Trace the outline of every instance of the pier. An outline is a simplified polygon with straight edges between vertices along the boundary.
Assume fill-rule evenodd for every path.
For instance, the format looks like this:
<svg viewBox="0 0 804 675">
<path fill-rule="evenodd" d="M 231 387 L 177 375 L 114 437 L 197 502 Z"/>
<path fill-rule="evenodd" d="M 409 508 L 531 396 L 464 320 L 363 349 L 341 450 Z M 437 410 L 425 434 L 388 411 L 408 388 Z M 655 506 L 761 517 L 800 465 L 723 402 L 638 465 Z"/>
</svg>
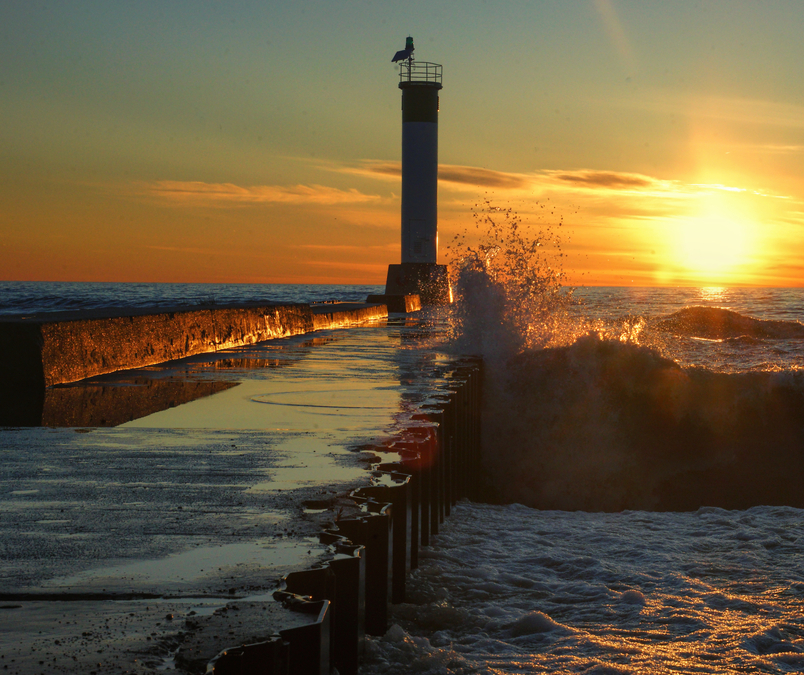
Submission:
<svg viewBox="0 0 804 675">
<path fill-rule="evenodd" d="M 383 304 L 323 303 L 318 305 L 286 304 L 180 307 L 157 310 L 101 310 L 82 312 L 57 312 L 19 317 L 0 317 L 0 377 L 17 385 L 44 387 L 73 382 L 108 373 L 142 367 L 201 354 L 324 329 L 340 328 L 387 317 L 388 309 Z"/>
<path fill-rule="evenodd" d="M 478 474 L 481 367 L 478 361 L 444 354 L 437 344 L 443 321 L 439 311 L 389 315 L 385 306 L 329 304 L 307 306 L 215 307 L 124 315 L 42 316 L 0 322 L 4 384 L 35 381 L 41 394 L 25 420 L 1 429 L 4 473 L 0 485 L 5 546 L 0 593 L 4 626 L 0 632 L 8 672 L 148 672 L 157 668 L 177 668 L 183 672 L 248 673 L 356 673 L 365 636 L 385 634 L 390 604 L 405 601 L 407 573 L 418 566 L 420 547 L 428 544 L 457 500 L 472 496 Z M 9 358 L 14 341 L 27 360 Z"/>
</svg>

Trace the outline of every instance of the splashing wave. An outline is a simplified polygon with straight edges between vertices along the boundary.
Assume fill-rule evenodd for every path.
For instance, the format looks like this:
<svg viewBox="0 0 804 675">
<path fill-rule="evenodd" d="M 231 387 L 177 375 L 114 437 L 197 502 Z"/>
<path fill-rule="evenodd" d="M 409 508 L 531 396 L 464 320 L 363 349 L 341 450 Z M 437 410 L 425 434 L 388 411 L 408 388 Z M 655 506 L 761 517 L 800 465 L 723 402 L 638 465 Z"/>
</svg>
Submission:
<svg viewBox="0 0 804 675">
<path fill-rule="evenodd" d="M 717 373 L 701 368 L 683 368 L 651 349 L 589 335 L 566 347 L 525 352 L 511 359 L 504 370 L 488 371 L 489 392 L 484 406 L 484 459 L 490 478 L 487 497 L 492 501 L 517 502 L 544 509 L 604 511 L 637 510 L 693 510 L 705 505 L 739 509 L 761 504 L 804 506 L 804 498 L 799 487 L 804 471 L 804 372 Z"/>
<path fill-rule="evenodd" d="M 734 353 L 768 342 L 804 339 L 804 326 L 796 321 L 760 320 L 723 308 L 689 307 L 660 318 L 627 315 L 615 320 L 587 317 L 561 286 L 560 250 L 551 231 L 527 232 L 516 214 L 487 206 L 475 219 L 485 230 L 478 245 L 462 247 L 456 261 L 457 302 L 453 317 L 454 344 L 460 351 L 481 354 L 486 362 L 483 439 L 487 500 L 499 502 L 517 502 L 543 509 L 603 511 L 637 510 L 692 510 L 704 506 L 740 509 L 758 505 L 804 506 L 804 494 L 800 489 L 804 471 L 804 375 L 801 370 L 775 370 L 765 364 L 751 372 L 723 372 L 679 363 L 696 363 L 694 340 L 717 340 Z M 545 254 L 544 242 L 554 242 L 552 251 Z"/>
</svg>

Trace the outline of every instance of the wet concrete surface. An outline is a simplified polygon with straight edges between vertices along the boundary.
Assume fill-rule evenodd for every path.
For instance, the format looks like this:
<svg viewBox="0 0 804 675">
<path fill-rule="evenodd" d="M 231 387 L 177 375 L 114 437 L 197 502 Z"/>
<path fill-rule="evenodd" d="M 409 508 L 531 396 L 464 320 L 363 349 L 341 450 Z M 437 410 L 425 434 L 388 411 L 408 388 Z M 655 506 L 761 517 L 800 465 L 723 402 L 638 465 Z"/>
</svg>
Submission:
<svg viewBox="0 0 804 675">
<path fill-rule="evenodd" d="M 270 596 L 282 576 L 334 556 L 332 549 L 319 543 L 318 533 L 357 508 L 347 496 L 352 489 L 375 481 L 367 467 L 372 460 L 397 458 L 388 447 L 433 395 L 436 370 L 449 362 L 432 344 L 436 328 L 430 315 L 259 343 L 69 385 L 76 392 L 65 398 L 80 402 L 125 388 L 130 407 L 121 413 L 128 422 L 114 427 L 4 427 L 0 434 L 0 670 L 13 673 L 68 672 L 154 672 L 181 667 L 190 673 L 221 649 L 277 630 L 265 617 L 277 608 Z M 218 391 L 187 402 L 177 400 L 154 413 L 152 392 L 158 383 L 208 384 L 195 391 Z M 198 650 L 194 664 L 174 657 L 182 644 Z"/>
</svg>

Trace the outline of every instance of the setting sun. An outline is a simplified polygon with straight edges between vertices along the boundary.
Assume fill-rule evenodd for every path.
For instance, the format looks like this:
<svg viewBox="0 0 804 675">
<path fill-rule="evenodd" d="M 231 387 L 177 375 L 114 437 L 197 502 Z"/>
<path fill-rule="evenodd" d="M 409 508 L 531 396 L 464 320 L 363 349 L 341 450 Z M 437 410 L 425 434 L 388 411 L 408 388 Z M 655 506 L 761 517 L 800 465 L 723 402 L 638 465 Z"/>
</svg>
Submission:
<svg viewBox="0 0 804 675">
<path fill-rule="evenodd" d="M 0 276 L 4 280 L 50 281 L 380 284 L 401 255 L 401 101 L 399 64 L 391 61 L 402 32 L 416 37 L 419 62 L 443 64 L 446 73 L 439 96 L 437 211 L 441 263 L 449 259 L 445 244 L 473 227 L 472 205 L 486 200 L 536 221 L 560 223 L 563 283 L 602 286 L 700 285 L 804 286 L 804 163 L 800 72 L 804 3 L 728 3 L 728 11 L 714 3 L 647 3 L 634 0 L 585 0 L 574 3 L 513 3 L 491 0 L 440 14 L 419 0 L 366 13 L 361 3 L 284 3 L 278 13 L 274 3 L 208 3 L 193 12 L 180 3 L 100 3 L 77 0 L 69 3 L 0 3 L 5 69 L 1 99 Z M 331 31 L 351 35 L 343 67 L 331 69 Z M 486 57 L 470 68 L 465 64 L 466 44 L 483 44 Z"/>
<path fill-rule="evenodd" d="M 692 271 L 705 275 L 728 273 L 736 267 L 746 262 L 749 251 L 749 226 L 738 219 L 729 216 L 709 215 L 685 221 L 678 234 L 678 256 L 681 263 Z"/>
</svg>

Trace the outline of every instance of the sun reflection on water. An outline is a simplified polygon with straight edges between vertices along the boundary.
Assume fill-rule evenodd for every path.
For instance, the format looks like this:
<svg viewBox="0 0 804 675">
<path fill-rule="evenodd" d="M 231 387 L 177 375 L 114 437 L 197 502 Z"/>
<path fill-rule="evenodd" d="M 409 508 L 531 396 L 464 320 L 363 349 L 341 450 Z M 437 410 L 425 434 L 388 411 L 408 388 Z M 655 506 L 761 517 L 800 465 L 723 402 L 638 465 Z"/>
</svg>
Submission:
<svg viewBox="0 0 804 675">
<path fill-rule="evenodd" d="M 709 287 L 703 287 L 699 289 L 700 297 L 700 301 L 707 303 L 719 303 L 724 301 L 728 289 L 720 286 L 713 286 Z"/>
</svg>

